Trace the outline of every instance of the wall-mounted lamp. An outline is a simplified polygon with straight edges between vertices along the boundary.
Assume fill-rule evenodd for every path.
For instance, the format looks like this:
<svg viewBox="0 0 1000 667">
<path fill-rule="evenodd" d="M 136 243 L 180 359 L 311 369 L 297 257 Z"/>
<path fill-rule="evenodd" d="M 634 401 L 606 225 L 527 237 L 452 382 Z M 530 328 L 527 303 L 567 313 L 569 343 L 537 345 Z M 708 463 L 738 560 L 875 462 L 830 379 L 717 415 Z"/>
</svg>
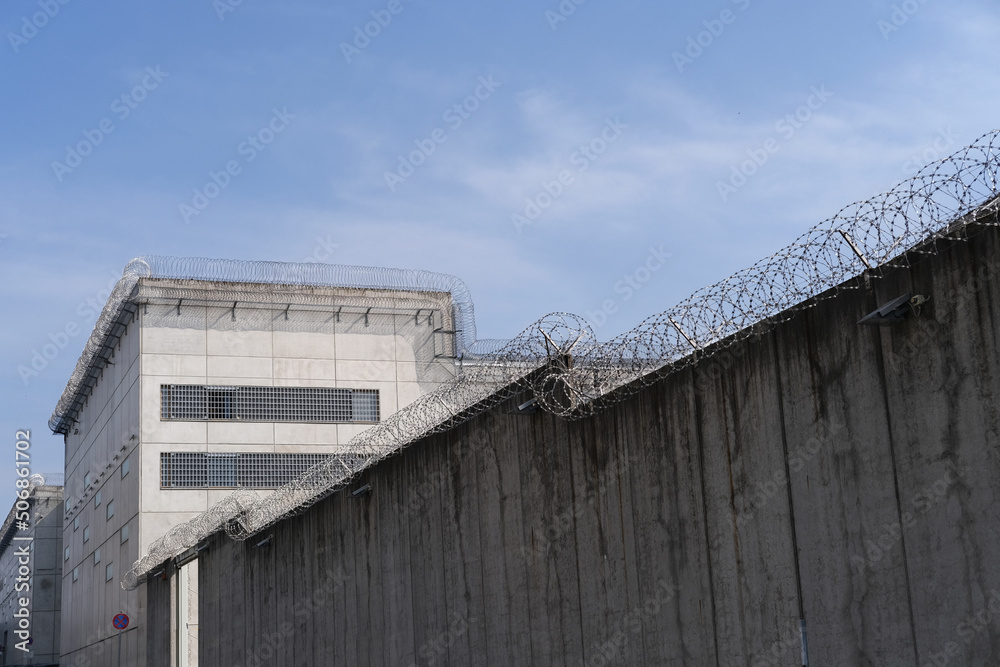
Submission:
<svg viewBox="0 0 1000 667">
<path fill-rule="evenodd" d="M 912 295 L 907 293 L 884 304 L 858 321 L 861 325 L 884 326 L 890 326 L 904 320 L 906 316 L 912 313 L 918 315 L 920 306 L 928 301 L 928 297 L 921 295 Z"/>
</svg>

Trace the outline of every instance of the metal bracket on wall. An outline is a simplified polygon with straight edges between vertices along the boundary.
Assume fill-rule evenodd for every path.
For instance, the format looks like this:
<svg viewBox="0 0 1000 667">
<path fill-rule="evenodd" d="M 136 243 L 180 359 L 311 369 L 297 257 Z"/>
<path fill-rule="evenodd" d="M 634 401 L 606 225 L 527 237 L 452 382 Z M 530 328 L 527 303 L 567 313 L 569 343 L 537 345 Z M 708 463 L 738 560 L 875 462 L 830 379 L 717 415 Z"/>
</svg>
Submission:
<svg viewBox="0 0 1000 667">
<path fill-rule="evenodd" d="M 434 359 L 440 359 L 445 358 L 450 359 L 454 359 L 458 358 L 454 351 L 455 349 L 454 336 L 461 331 L 457 330 L 446 330 L 442 328 L 433 329 L 434 339 Z M 438 353 L 437 336 L 438 334 L 443 335 L 449 335 L 453 337 L 451 343 L 451 354 Z"/>
<path fill-rule="evenodd" d="M 865 266 L 868 270 L 872 270 L 872 266 L 860 250 L 851 237 L 846 231 L 838 229 L 837 231 L 840 233 L 855 254 Z"/>
</svg>

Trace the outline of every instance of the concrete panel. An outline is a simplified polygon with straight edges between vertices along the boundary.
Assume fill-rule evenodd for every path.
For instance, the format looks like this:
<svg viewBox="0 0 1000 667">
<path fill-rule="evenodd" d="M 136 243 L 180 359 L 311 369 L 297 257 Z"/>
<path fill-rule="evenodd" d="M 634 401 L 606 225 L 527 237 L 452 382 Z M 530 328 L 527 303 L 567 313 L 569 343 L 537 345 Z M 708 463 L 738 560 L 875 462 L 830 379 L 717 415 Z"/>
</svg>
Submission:
<svg viewBox="0 0 1000 667">
<path fill-rule="evenodd" d="M 143 432 L 142 441 L 147 444 L 156 444 L 171 443 L 180 445 L 205 444 L 207 440 L 207 422 L 199 421 L 162 421 L 157 417 L 149 419 Z"/>
<path fill-rule="evenodd" d="M 1000 342 L 998 338 L 1000 294 L 996 279 L 1000 272 L 1000 252 L 995 234 L 980 234 L 967 244 L 958 244 L 931 264 L 921 264 L 878 287 L 880 302 L 908 291 L 931 298 L 917 317 L 880 332 L 893 442 L 898 443 L 896 460 L 902 531 L 891 535 L 891 541 L 870 568 L 893 562 L 892 552 L 904 553 L 910 580 L 917 654 L 922 664 L 989 664 L 996 662 L 997 641 L 980 623 L 961 619 L 1000 611 L 1000 578 L 989 554 L 1000 553 L 1000 529 L 995 519 L 995 508 L 1000 500 L 1000 459 L 996 454 L 1000 436 Z"/>
<path fill-rule="evenodd" d="M 331 379 L 311 379 L 289 378 L 276 378 L 271 379 L 270 384 L 274 386 L 316 387 L 330 387 L 336 385 L 335 381 Z"/>
<path fill-rule="evenodd" d="M 212 355 L 207 358 L 207 372 L 208 382 L 212 384 L 220 384 L 230 382 L 232 378 L 245 378 L 254 382 L 243 381 L 242 384 L 270 384 L 270 382 L 261 382 L 261 380 L 270 380 L 272 376 L 272 361 L 269 357 L 233 356 L 218 356 Z"/>
<path fill-rule="evenodd" d="M 202 512 L 208 508 L 206 490 L 202 489 L 161 489 L 150 484 L 148 488 L 144 488 L 142 496 L 143 510 L 143 522 L 149 513 L 190 512 Z"/>
<path fill-rule="evenodd" d="M 337 333 L 336 338 L 336 359 L 375 361 L 395 361 L 396 341 L 395 336 L 373 335 L 362 333 Z"/>
<path fill-rule="evenodd" d="M 276 445 L 297 444 L 337 444 L 337 431 L 338 425 L 333 424 L 283 423 L 274 423 L 274 441 Z"/>
<path fill-rule="evenodd" d="M 704 492 L 707 505 L 707 542 L 712 545 L 718 652 L 738 662 L 754 663 L 764 658 L 770 647 L 762 641 L 796 628 L 801 613 L 796 578 L 795 546 L 789 520 L 788 479 L 780 388 L 771 339 L 745 341 L 745 353 L 733 362 L 730 372 L 700 386 L 697 403 L 701 438 Z"/>
<path fill-rule="evenodd" d="M 273 355 L 276 359 L 280 358 L 322 360 L 335 360 L 338 356 L 332 329 L 328 332 L 303 332 L 273 331 Z"/>
<path fill-rule="evenodd" d="M 418 381 L 418 370 L 417 365 L 413 362 L 397 362 L 395 365 L 395 377 L 398 382 L 412 382 L 414 383 Z"/>
<path fill-rule="evenodd" d="M 328 443 L 330 444 L 316 444 L 312 445 L 306 444 L 293 444 L 275 445 L 273 450 L 277 453 L 293 453 L 304 454 L 308 453 L 325 454 L 333 454 L 345 450 L 341 444 Z"/>
<path fill-rule="evenodd" d="M 340 386 L 351 386 L 351 383 L 358 381 L 395 381 L 396 364 L 390 361 L 384 361 L 366 360 L 362 361 L 336 360 L 336 373 Z"/>
<path fill-rule="evenodd" d="M 396 388 L 396 397 L 397 403 L 396 410 L 400 409 L 411 403 L 421 396 L 424 392 L 421 386 L 417 383 L 405 382 L 400 382 Z M 386 412 L 387 415 L 392 413 Z"/>
<path fill-rule="evenodd" d="M 207 438 L 209 443 L 226 445 L 245 444 L 274 444 L 274 423 L 269 423 L 210 421 L 207 425 Z"/>
<path fill-rule="evenodd" d="M 173 376 L 204 377 L 206 373 L 206 357 L 202 355 L 186 355 L 145 353 L 142 358 L 142 372 L 148 376 Z"/>
<path fill-rule="evenodd" d="M 836 664 L 880 664 L 915 661 L 908 592 L 908 579 L 901 551 L 894 550 L 875 569 L 865 564 L 870 544 L 879 542 L 901 519 L 894 473 L 894 448 L 889 431 L 877 351 L 878 330 L 857 326 L 857 320 L 876 305 L 863 291 L 846 292 L 838 301 L 824 301 L 777 332 L 784 397 L 783 403 L 794 516 L 809 518 L 795 522 L 805 615 L 810 623 L 822 624 L 829 631 L 810 639 L 810 650 Z"/>
<path fill-rule="evenodd" d="M 153 578 L 143 585 L 148 594 L 149 612 L 146 620 L 150 631 L 147 636 L 149 644 L 147 650 L 149 658 L 147 663 L 148 667 L 171 667 L 171 636 L 169 631 L 172 621 L 171 581 L 165 578 Z M 224 664 L 222 663 L 208 663 L 212 664 Z"/>
<path fill-rule="evenodd" d="M 422 343 L 425 345 L 432 340 L 433 333 L 429 327 L 425 329 L 417 329 L 410 332 L 415 340 L 411 340 L 408 336 L 395 335 L 395 346 L 394 357 L 396 361 L 412 363 L 416 361 L 417 356 L 414 350 L 415 345 L 419 347 Z"/>
<path fill-rule="evenodd" d="M 329 381 L 331 386 L 336 379 L 336 362 L 332 360 L 299 358 L 287 358 L 283 359 L 275 358 L 273 362 L 273 375 L 274 379 L 317 380 Z"/>
<path fill-rule="evenodd" d="M 142 331 L 142 354 L 190 355 L 205 355 L 207 350 L 206 343 L 206 330 L 199 329 L 156 328 L 143 326 Z"/>
<path fill-rule="evenodd" d="M 202 332 L 207 341 L 203 354 L 211 356 L 219 356 L 238 355 L 242 357 L 265 357 L 270 358 L 272 354 L 272 334 L 270 330 L 223 330 L 212 328 L 206 332 Z M 222 316 L 224 323 L 226 315 Z"/>
<path fill-rule="evenodd" d="M 234 452 L 255 452 L 268 453 L 273 452 L 274 448 L 271 444 L 234 444 L 214 442 L 207 445 L 205 449 L 209 452 L 236 453 Z"/>
</svg>

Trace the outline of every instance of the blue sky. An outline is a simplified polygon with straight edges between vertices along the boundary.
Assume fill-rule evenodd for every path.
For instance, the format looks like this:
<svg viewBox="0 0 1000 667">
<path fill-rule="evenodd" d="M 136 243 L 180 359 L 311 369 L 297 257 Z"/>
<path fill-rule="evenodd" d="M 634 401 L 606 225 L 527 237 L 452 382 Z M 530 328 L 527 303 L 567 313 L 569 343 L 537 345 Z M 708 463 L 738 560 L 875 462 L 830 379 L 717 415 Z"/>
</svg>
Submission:
<svg viewBox="0 0 1000 667">
<path fill-rule="evenodd" d="M 602 340 L 772 252 L 845 205 L 887 189 L 933 157 L 942 157 L 995 127 L 1000 75 L 996 5 L 987 2 L 926 0 L 820 3 L 750 0 L 680 3 L 593 0 L 489 3 L 388 0 L 342 3 L 205 0 L 168 4 L 143 1 L 16 0 L 0 8 L 0 73 L 3 119 L 0 129 L 0 284 L 4 299 L 2 391 L 0 497 L 5 512 L 13 496 L 15 429 L 32 429 L 34 471 L 62 471 L 63 443 L 45 427 L 107 293 L 129 258 L 145 254 L 344 263 L 430 269 L 454 274 L 467 281 L 476 302 L 480 338 L 510 337 L 546 312 L 569 311 L 589 317 Z M 37 376 L 22 377 L 17 368 L 68 328 L 79 330 Z M 747 179 L 733 178 L 733 169 L 755 156 L 761 163 Z"/>
</svg>

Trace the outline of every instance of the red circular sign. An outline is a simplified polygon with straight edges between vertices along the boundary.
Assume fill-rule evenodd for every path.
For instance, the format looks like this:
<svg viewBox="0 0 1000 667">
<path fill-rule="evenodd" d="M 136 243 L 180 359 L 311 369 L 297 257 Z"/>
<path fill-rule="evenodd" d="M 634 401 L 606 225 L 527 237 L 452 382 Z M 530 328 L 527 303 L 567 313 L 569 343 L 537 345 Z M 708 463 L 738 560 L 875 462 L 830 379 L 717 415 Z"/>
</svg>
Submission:
<svg viewBox="0 0 1000 667">
<path fill-rule="evenodd" d="M 116 615 L 113 619 L 113 623 L 114 627 L 120 630 L 126 629 L 129 623 L 129 618 L 125 613 L 121 613 Z"/>
</svg>

